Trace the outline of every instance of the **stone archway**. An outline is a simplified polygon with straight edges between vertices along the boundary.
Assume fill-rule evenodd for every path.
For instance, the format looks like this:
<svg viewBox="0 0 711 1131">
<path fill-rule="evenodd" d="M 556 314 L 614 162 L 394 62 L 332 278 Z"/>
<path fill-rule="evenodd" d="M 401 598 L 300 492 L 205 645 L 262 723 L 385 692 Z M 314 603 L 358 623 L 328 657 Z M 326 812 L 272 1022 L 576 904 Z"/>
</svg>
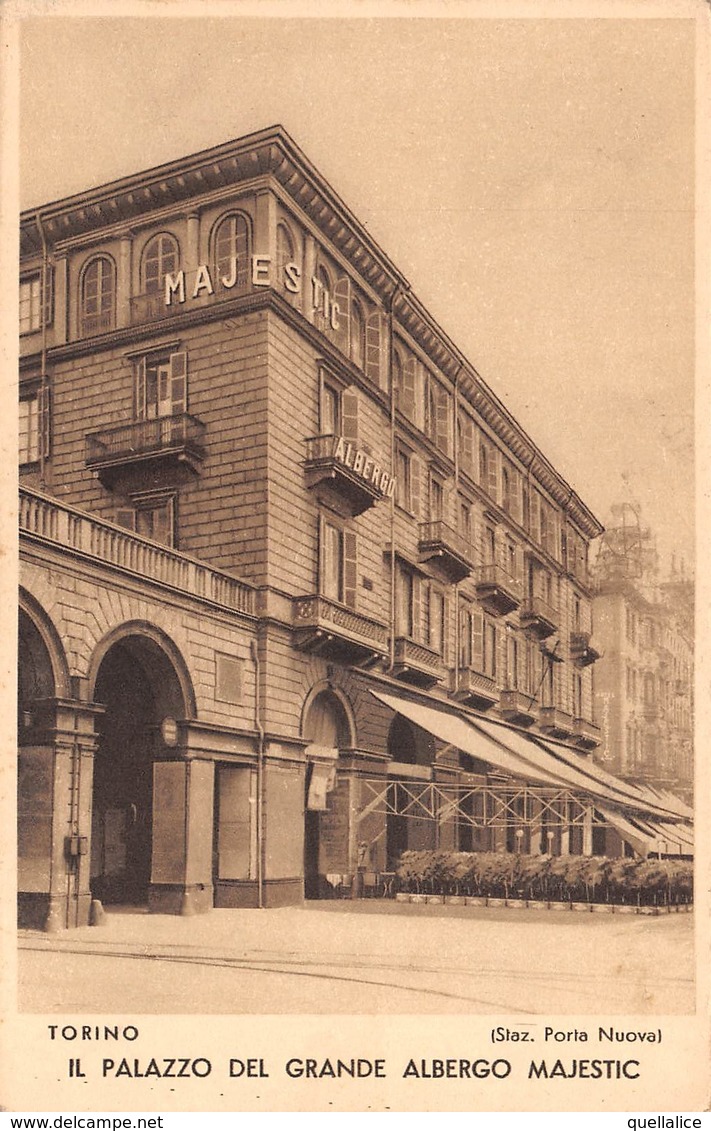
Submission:
<svg viewBox="0 0 711 1131">
<path fill-rule="evenodd" d="M 165 856 L 174 854 L 171 884 L 184 893 L 186 764 L 181 756 L 180 724 L 192 711 L 192 703 L 185 701 L 189 678 L 175 649 L 151 626 L 127 625 L 107 639 L 96 655 L 92 671 L 93 699 L 105 709 L 98 723 L 98 743 L 95 757 L 92 800 L 90 884 L 93 897 L 110 904 L 140 905 L 148 903 L 152 884 L 166 864 Z M 211 827 L 204 834 L 211 839 Z"/>
</svg>

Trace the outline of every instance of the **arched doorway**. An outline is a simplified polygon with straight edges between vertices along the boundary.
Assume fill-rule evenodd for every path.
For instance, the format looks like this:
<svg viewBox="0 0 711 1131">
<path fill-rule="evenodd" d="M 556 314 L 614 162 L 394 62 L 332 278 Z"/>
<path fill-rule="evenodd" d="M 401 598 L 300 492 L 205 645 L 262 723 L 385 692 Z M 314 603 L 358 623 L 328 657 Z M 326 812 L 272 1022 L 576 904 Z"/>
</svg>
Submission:
<svg viewBox="0 0 711 1131">
<path fill-rule="evenodd" d="M 151 873 L 153 817 L 153 768 L 156 758 L 167 759 L 175 749 L 177 739 L 175 721 L 186 717 L 185 697 L 174 665 L 157 641 L 138 632 L 119 637 L 105 652 L 96 673 L 94 700 L 105 708 L 98 722 L 98 742 L 94 765 L 91 846 L 91 895 L 109 904 L 141 905 L 147 902 Z"/>
<path fill-rule="evenodd" d="M 306 781 L 304 843 L 304 894 L 306 899 L 316 899 L 324 895 L 325 877 L 328 870 L 327 857 L 332 854 L 333 845 L 326 846 L 325 835 L 332 833 L 333 815 L 329 797 L 336 784 L 336 766 L 339 750 L 351 746 L 351 730 L 345 707 L 336 694 L 328 689 L 318 693 L 308 706 L 303 725 L 303 734 L 312 750 L 318 752 L 319 760 L 307 763 Z M 344 863 L 343 871 L 347 870 L 348 847 L 346 830 L 346 843 L 342 846 Z"/>
<path fill-rule="evenodd" d="M 388 737 L 388 753 L 390 758 L 389 777 L 393 781 L 392 792 L 398 812 L 388 812 L 386 836 L 388 870 L 395 870 L 401 854 L 408 849 L 427 849 L 436 847 L 436 826 L 433 820 L 417 815 L 416 809 L 407 816 L 398 810 L 405 808 L 412 808 L 407 791 L 407 784 L 400 786 L 399 781 L 407 782 L 409 776 L 415 789 L 421 778 L 415 774 L 408 774 L 408 766 L 431 767 L 435 757 L 435 741 L 430 733 L 398 714 L 392 721 Z"/>
</svg>

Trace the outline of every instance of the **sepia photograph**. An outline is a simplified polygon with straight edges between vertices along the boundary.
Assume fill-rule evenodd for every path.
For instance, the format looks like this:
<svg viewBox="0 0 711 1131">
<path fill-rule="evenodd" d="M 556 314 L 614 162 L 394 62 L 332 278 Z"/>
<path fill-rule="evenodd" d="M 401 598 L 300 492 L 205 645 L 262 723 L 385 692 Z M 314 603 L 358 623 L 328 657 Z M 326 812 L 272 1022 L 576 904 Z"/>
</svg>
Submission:
<svg viewBox="0 0 711 1131">
<path fill-rule="evenodd" d="M 700 1106 L 708 1074 L 697 1043 L 686 1078 L 671 1065 L 707 1025 L 694 936 L 696 539 L 695 454 L 698 60 L 703 4 L 558 17 L 537 6 L 345 7 L 291 14 L 282 6 L 18 6 L 6 21 L 16 38 L 18 210 L 4 220 L 19 253 L 19 370 L 5 381 L 9 416 L 19 411 L 17 710 L 17 904 L 15 1029 L 25 1058 L 12 1095 L 47 1087 L 47 1107 L 70 1110 L 114 1102 L 147 1109 L 253 1110 L 271 1087 L 283 1089 L 277 1110 L 413 1108 L 426 1093 L 394 1094 L 440 1076 L 439 1107 L 596 1105 L 603 1093 L 625 1111 L 664 1079 L 672 1107 Z M 302 1014 L 314 1040 L 292 1043 Z M 164 1081 L 181 1061 L 185 1090 Z M 253 1033 L 233 1050 L 218 1035 Z"/>
</svg>

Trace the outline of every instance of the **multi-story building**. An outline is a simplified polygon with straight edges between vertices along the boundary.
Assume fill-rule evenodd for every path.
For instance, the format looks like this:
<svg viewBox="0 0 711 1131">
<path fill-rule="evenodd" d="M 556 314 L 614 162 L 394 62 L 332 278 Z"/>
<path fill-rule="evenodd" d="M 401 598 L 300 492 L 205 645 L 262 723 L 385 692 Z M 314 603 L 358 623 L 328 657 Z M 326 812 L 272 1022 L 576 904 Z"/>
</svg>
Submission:
<svg viewBox="0 0 711 1131">
<path fill-rule="evenodd" d="M 638 794 L 593 767 L 587 753 L 601 741 L 595 720 L 588 545 L 602 527 L 411 292 L 410 285 L 282 129 L 275 128 L 25 213 L 21 225 L 21 368 L 20 887 L 24 922 L 85 922 L 91 898 L 175 911 L 290 901 L 342 886 L 358 867 L 387 872 L 408 845 L 565 852 L 621 849 L 621 839 L 597 814 L 596 799 L 615 811 L 641 804 Z"/>
<path fill-rule="evenodd" d="M 596 669 L 596 713 L 601 722 L 603 741 L 596 755 L 614 773 L 630 781 L 650 784 L 658 789 L 669 790 L 688 801 L 693 795 L 693 634 L 694 583 L 681 566 L 665 580 L 660 580 L 650 531 L 641 529 L 636 509 L 628 505 L 616 511 L 620 522 L 606 531 L 596 567 L 594 609 L 597 645 L 603 655 Z"/>
</svg>

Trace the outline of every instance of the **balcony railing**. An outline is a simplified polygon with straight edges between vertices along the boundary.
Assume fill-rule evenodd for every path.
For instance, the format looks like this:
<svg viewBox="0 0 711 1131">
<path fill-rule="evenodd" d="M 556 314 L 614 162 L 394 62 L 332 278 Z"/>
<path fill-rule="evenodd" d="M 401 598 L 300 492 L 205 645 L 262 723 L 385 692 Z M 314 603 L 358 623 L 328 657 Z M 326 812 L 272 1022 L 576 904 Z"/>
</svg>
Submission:
<svg viewBox="0 0 711 1131">
<path fill-rule="evenodd" d="M 110 523 L 68 506 L 33 490 L 21 488 L 19 504 L 19 520 L 21 533 L 105 564 L 116 567 L 143 580 L 148 580 L 233 611 L 254 614 L 254 592 L 250 586 L 228 574 L 210 567 L 204 563 Z"/>
<path fill-rule="evenodd" d="M 80 332 L 82 337 L 91 336 L 111 330 L 115 327 L 116 323 L 115 315 L 113 311 L 109 311 L 92 315 L 83 315 L 80 320 Z"/>
<path fill-rule="evenodd" d="M 585 749 L 593 749 L 600 745 L 601 739 L 601 730 L 596 724 L 588 720 L 578 717 L 573 718 L 573 736 L 577 745 Z"/>
<path fill-rule="evenodd" d="M 420 524 L 418 549 L 420 562 L 427 562 L 440 567 L 452 582 L 460 581 L 469 575 L 473 567 L 473 557 L 471 545 L 459 532 L 440 519 L 432 522 Z"/>
<path fill-rule="evenodd" d="M 576 664 L 580 667 L 588 666 L 597 661 L 600 657 L 600 652 L 595 646 L 591 638 L 591 634 L 587 632 L 578 631 L 571 633 L 570 639 L 571 657 Z"/>
<path fill-rule="evenodd" d="M 572 716 L 558 707 L 550 706 L 541 706 L 539 710 L 539 725 L 541 732 L 556 738 L 568 738 L 573 731 L 573 720 Z"/>
<path fill-rule="evenodd" d="M 394 479 L 368 453 L 358 448 L 357 441 L 347 439 L 335 434 L 325 434 L 306 439 L 306 458 L 304 462 L 307 487 L 318 489 L 318 495 L 341 511 L 345 504 L 348 515 L 358 515 L 386 496 L 390 496 L 394 489 Z"/>
<path fill-rule="evenodd" d="M 555 609 L 539 596 L 528 595 L 520 611 L 521 625 L 530 631 L 539 639 L 544 639 L 556 632 L 559 625 L 559 616 Z"/>
<path fill-rule="evenodd" d="M 479 601 L 487 611 L 497 616 L 505 615 L 519 607 L 523 594 L 523 589 L 520 581 L 511 575 L 498 563 L 489 563 L 478 567 L 474 572 L 477 596 Z"/>
<path fill-rule="evenodd" d="M 371 661 L 388 655 L 388 630 L 386 626 L 343 605 L 319 595 L 295 597 L 292 604 L 292 621 L 295 632 L 295 644 L 301 650 L 317 653 L 333 659 L 356 663 Z"/>
<path fill-rule="evenodd" d="M 491 677 L 469 667 L 459 668 L 453 684 L 453 695 L 458 701 L 466 703 L 484 710 L 499 702 L 499 692 L 495 680 Z"/>
<path fill-rule="evenodd" d="M 499 711 L 502 717 L 508 721 L 521 726 L 529 726 L 536 721 L 539 709 L 537 700 L 527 693 L 514 689 L 501 690 L 499 706 Z"/>
<path fill-rule="evenodd" d="M 395 638 L 394 653 L 394 663 L 393 674 L 405 681 L 417 686 L 428 687 L 443 680 L 446 674 L 442 658 L 436 651 L 405 636 L 400 636 Z"/>
<path fill-rule="evenodd" d="M 203 422 L 187 413 L 121 424 L 86 436 L 86 466 L 98 471 L 102 480 L 108 486 L 122 466 L 133 463 L 159 459 L 181 463 L 196 471 L 205 454 L 204 442 L 205 426 Z"/>
</svg>

